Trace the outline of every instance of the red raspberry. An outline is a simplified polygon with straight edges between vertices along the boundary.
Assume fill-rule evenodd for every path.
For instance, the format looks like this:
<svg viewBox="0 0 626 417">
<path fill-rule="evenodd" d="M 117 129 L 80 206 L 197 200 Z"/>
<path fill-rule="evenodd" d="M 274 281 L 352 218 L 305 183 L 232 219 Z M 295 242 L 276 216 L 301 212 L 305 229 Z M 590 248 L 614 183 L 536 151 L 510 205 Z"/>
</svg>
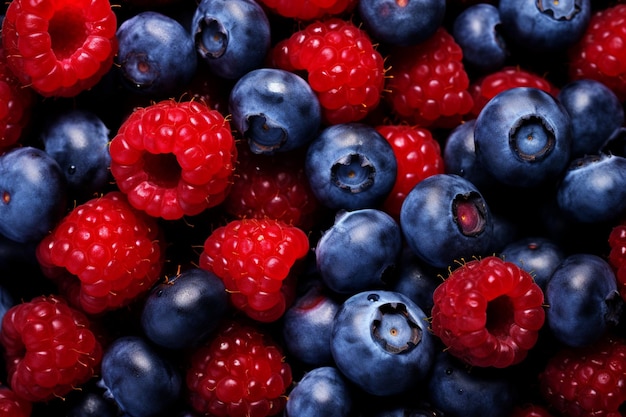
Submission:
<svg viewBox="0 0 626 417">
<path fill-rule="evenodd" d="M 470 111 L 473 105 L 471 96 L 467 90 L 469 86 L 469 78 L 463 65 L 461 48 L 445 28 L 440 27 L 432 37 L 421 43 L 409 47 L 397 48 L 392 51 L 388 61 L 390 68 L 387 73 L 386 97 L 394 114 L 404 121 L 426 127 L 454 127 L 461 121 L 462 117 Z"/>
<path fill-rule="evenodd" d="M 534 281 L 531 275 L 514 264 L 493 256 L 471 261 L 453 271 L 447 279 L 437 287 L 433 295 L 434 305 L 432 309 L 432 330 L 448 348 L 449 352 L 470 364 L 475 366 L 503 368 L 521 362 L 538 339 L 538 332 L 544 324 L 545 314 L 543 307 L 544 297 L 541 289 Z"/>
<path fill-rule="evenodd" d="M 98 369 L 102 355 L 102 348 L 96 336 L 90 328 L 90 322 L 82 312 L 71 307 L 58 295 L 36 297 L 28 302 L 23 302 L 10 308 L 3 317 L 0 335 L 0 342 L 4 348 L 10 388 L 22 399 L 33 402 L 41 402 L 64 396 L 94 376 Z"/>
<path fill-rule="evenodd" d="M 165 245 L 161 238 L 162 233 L 154 219 L 132 208 L 122 193 L 114 191 L 88 201 L 76 207 L 60 221 L 52 232 L 39 243 L 36 254 L 44 274 L 56 282 L 72 304 L 91 314 L 118 308 L 129 303 L 140 294 L 145 292 L 159 279 L 163 264 Z"/>
<path fill-rule="evenodd" d="M 19 397 L 7 386 L 0 386 L 0 414 L 4 417 L 30 417 L 32 410 L 32 403 Z"/>
<path fill-rule="evenodd" d="M 531 404 L 526 404 L 524 405 L 516 406 L 513 411 L 509 417 L 554 417 L 548 410 L 543 407 L 539 405 Z"/>
<path fill-rule="evenodd" d="M 622 298 L 626 301 L 626 220 L 624 220 L 613 227 L 609 235 L 608 240 L 610 250 L 608 260 L 615 272 L 618 288 Z"/>
<path fill-rule="evenodd" d="M 272 218 L 300 228 L 307 229 L 313 226 L 319 205 L 310 188 L 309 183 L 304 171 L 304 153 L 298 150 L 288 154 L 282 153 L 278 155 L 261 155 L 252 153 L 245 142 L 240 142 L 244 144 L 238 148 L 238 162 L 232 187 L 224 203 L 224 207 L 227 213 L 239 219 L 248 218 Z"/>
<path fill-rule="evenodd" d="M 391 144 L 398 164 L 396 182 L 383 204 L 383 210 L 398 220 L 402 204 L 407 195 L 418 182 L 432 175 L 444 173 L 444 163 L 439 143 L 433 138 L 432 134 L 428 129 L 403 125 L 381 125 L 375 129 Z"/>
<path fill-rule="evenodd" d="M 70 97 L 94 86 L 111 68 L 117 48 L 116 32 L 117 28 L 117 19 L 108 0 L 78 0 L 32 1 L 13 0 L 9 3 L 2 26 L 2 40 L 10 67 L 22 84 L 31 86 L 36 91 L 44 96 Z"/>
<path fill-rule="evenodd" d="M 473 108 L 466 118 L 476 118 L 482 109 L 488 101 L 499 93 L 505 90 L 516 87 L 533 87 L 544 91 L 556 97 L 559 89 L 544 77 L 527 70 L 514 66 L 508 66 L 473 81 L 468 90 L 472 96 L 474 103 Z"/>
<path fill-rule="evenodd" d="M 192 354 L 191 362 L 186 375 L 186 382 L 191 406 L 199 413 L 216 417 L 237 417 L 241 416 L 262 417 L 279 414 L 284 408 L 286 401 L 286 392 L 292 382 L 291 368 L 277 344 L 264 332 L 252 325 L 234 321 L 225 324 L 214 339 L 199 348 Z"/>
<path fill-rule="evenodd" d="M 278 43 L 271 51 L 274 66 L 286 70 L 296 72 L 305 72 L 308 82 L 320 101 L 323 119 L 326 124 L 337 124 L 357 121 L 366 117 L 368 113 L 378 106 L 384 85 L 384 75 L 383 58 L 373 45 L 368 34 L 349 21 L 338 18 L 332 18 L 322 21 L 315 21 Z"/>
<path fill-rule="evenodd" d="M 309 21 L 322 18 L 328 16 L 333 16 L 352 11 L 356 5 L 358 0 L 300 0 L 296 1 L 292 0 L 259 0 L 259 2 L 278 15 L 288 18 L 292 18 L 305 21 Z"/>
<path fill-rule="evenodd" d="M 161 217 L 168 220 L 179 219 L 185 215 L 192 216 L 223 202 L 230 186 L 236 155 L 235 143 L 228 121 L 216 110 L 212 110 L 199 101 L 183 101 L 165 100 L 133 111 L 120 127 L 110 144 L 111 172 L 120 190 L 127 195 L 130 204 L 154 217 Z"/>
<path fill-rule="evenodd" d="M 592 345 L 582 348 L 574 348 L 564 347 L 551 357 L 539 377 L 541 393 L 550 406 L 566 417 L 623 417 L 623 405 L 626 401 L 626 343 L 622 340 L 607 337 Z"/>
<path fill-rule="evenodd" d="M 626 100 L 626 4 L 615 4 L 617 5 L 596 11 L 592 16 L 583 38 L 571 48 L 570 53 L 569 75 L 572 80 L 589 78 L 602 82 L 612 90 L 622 102 Z"/>
<path fill-rule="evenodd" d="M 292 286 L 286 279 L 293 277 L 290 273 L 297 260 L 304 257 L 310 248 L 307 235 L 300 229 L 272 219 L 248 219 L 234 220 L 225 225 L 214 230 L 204 243 L 203 251 L 200 256 L 199 264 L 201 268 L 211 271 L 223 281 L 234 306 L 241 310 L 253 319 L 264 322 L 274 321 L 281 317 L 290 302 Z"/>
</svg>

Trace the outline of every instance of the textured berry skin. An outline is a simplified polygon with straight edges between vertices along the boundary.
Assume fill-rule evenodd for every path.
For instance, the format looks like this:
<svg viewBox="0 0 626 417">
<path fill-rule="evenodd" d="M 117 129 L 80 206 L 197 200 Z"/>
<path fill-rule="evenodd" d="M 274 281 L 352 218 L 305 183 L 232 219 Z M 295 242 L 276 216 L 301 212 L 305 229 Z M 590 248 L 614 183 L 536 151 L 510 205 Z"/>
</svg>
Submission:
<svg viewBox="0 0 626 417">
<path fill-rule="evenodd" d="M 626 301 L 626 221 L 622 220 L 612 228 L 608 237 L 608 241 L 610 250 L 608 258 L 608 261 L 615 273 L 619 292 L 622 298 Z"/>
<path fill-rule="evenodd" d="M 286 393 L 292 382 L 291 366 L 285 361 L 279 346 L 264 332 L 252 325 L 234 321 L 226 321 L 213 340 L 193 352 L 186 375 L 186 384 L 189 394 L 189 403 L 196 412 L 217 417 L 230 417 L 245 416 L 264 417 L 278 414 L 283 411 L 287 400 Z"/>
<path fill-rule="evenodd" d="M 9 3 L 2 26 L 2 40 L 9 66 L 23 85 L 29 85 L 42 96 L 70 97 L 94 86 L 112 66 L 117 47 L 116 31 L 117 19 L 108 0 L 62 0 L 54 2 L 32 2 L 17 0 Z"/>
<path fill-rule="evenodd" d="M 597 11 L 593 15 L 581 40 L 570 49 L 569 76 L 572 80 L 588 78 L 602 82 L 612 90 L 622 102 L 626 99 L 626 45 L 623 41 L 626 37 L 626 26 L 623 21 L 626 17 L 626 4 L 617 4 L 611 7 Z"/>
<path fill-rule="evenodd" d="M 381 54 L 375 49 L 368 34 L 350 21 L 337 18 L 331 18 L 323 21 L 315 21 L 278 43 L 271 51 L 272 65 L 285 70 L 306 73 L 309 84 L 318 97 L 322 110 L 322 121 L 326 124 L 335 124 L 353 122 L 364 119 L 379 103 L 384 84 L 385 73 Z"/>
<path fill-rule="evenodd" d="M 242 146 L 238 146 L 238 158 L 231 188 L 224 202 L 223 206 L 227 213 L 236 218 L 272 218 L 306 230 L 314 225 L 320 205 L 311 189 L 304 170 L 304 152 L 300 150 L 291 151 L 287 154 L 276 155 L 258 155 L 253 153 L 245 143 L 241 142 Z"/>
<path fill-rule="evenodd" d="M 435 291 L 433 295 L 434 305 L 432 311 L 432 331 L 441 338 L 451 354 L 474 366 L 503 368 L 521 362 L 538 339 L 538 332 L 545 322 L 545 312 L 543 308 L 544 297 L 541 289 L 534 281 L 531 275 L 514 264 L 492 255 L 481 259 L 468 262 L 455 270 L 449 276 Z"/>
<path fill-rule="evenodd" d="M 358 2 L 358 0 L 302 0 L 298 1 L 288 0 L 260 0 L 258 1 L 274 13 L 284 17 L 297 19 L 303 21 L 309 21 L 322 18 L 328 16 L 333 16 L 342 14 L 353 10 Z"/>
<path fill-rule="evenodd" d="M 96 313 L 118 308 L 128 303 L 140 294 L 146 292 L 158 279 L 162 270 L 165 247 L 158 224 L 151 218 L 131 207 L 122 193 L 113 191 L 88 201 L 76 207 L 59 222 L 51 233 L 39 243 L 36 254 L 40 265 L 46 276 L 58 283 L 62 291 L 66 292 L 69 301 L 88 313 Z"/>
<path fill-rule="evenodd" d="M 98 370 L 102 356 L 102 346 L 90 328 L 90 322 L 83 313 L 69 306 L 63 298 L 55 295 L 36 297 L 30 301 L 21 303 L 11 308 L 3 318 L 0 339 L 4 351 L 11 389 L 22 399 L 33 402 L 47 401 L 57 397 L 62 397 L 89 380 Z"/>
<path fill-rule="evenodd" d="M 111 172 L 120 190 L 127 195 L 132 205 L 154 217 L 160 217 L 169 220 L 195 215 L 222 202 L 228 191 L 236 157 L 236 149 L 229 123 L 218 111 L 210 109 L 200 102 L 192 101 L 177 102 L 173 100 L 164 100 L 132 112 L 120 127 L 110 144 Z"/>
<path fill-rule="evenodd" d="M 234 220 L 214 230 L 205 241 L 199 261 L 200 267 L 212 272 L 223 280 L 226 290 L 230 293 L 232 304 L 253 319 L 264 322 L 274 321 L 282 316 L 289 304 L 293 301 L 292 286 L 288 278 L 293 277 L 290 273 L 296 262 L 308 253 L 309 243 L 307 235 L 300 229 L 272 219 L 248 219 Z"/>
<path fill-rule="evenodd" d="M 386 90 L 388 93 L 386 97 L 394 114 L 401 119 L 420 126 L 447 127 L 455 127 L 462 117 L 472 109 L 473 103 L 471 96 L 467 90 L 470 82 L 462 61 L 462 50 L 448 31 L 442 25 L 429 39 L 411 47 L 396 49 L 392 51 L 388 61 L 390 68 L 387 72 Z"/>
<path fill-rule="evenodd" d="M 558 412 L 569 417 L 619 417 L 623 415 L 621 406 L 626 399 L 626 345 L 623 340 L 614 338 L 603 338 L 591 346 L 584 348 L 563 348 L 550 358 L 539 378 L 542 395 L 549 405 Z"/>
<path fill-rule="evenodd" d="M 5 417 L 30 417 L 32 410 L 32 403 L 19 397 L 8 387 L 2 385 L 0 388 L 0 414 Z"/>
<path fill-rule="evenodd" d="M 381 208 L 394 218 L 399 219 L 401 207 L 406 196 L 415 185 L 422 180 L 432 175 L 444 173 L 444 162 L 439 143 L 434 139 L 430 130 L 420 127 L 405 125 L 380 125 L 376 129 L 390 144 L 396 157 L 397 167 L 396 181 Z"/>
<path fill-rule="evenodd" d="M 510 417 L 555 417 L 547 409 L 540 405 L 534 404 L 523 404 L 515 407 L 511 413 Z"/>
</svg>

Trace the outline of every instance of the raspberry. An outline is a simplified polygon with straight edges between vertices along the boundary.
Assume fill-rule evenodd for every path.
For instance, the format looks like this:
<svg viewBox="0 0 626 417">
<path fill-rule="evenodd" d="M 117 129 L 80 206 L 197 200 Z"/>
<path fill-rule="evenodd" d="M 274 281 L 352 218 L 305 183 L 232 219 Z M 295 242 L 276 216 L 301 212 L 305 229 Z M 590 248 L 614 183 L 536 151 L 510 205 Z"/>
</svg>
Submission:
<svg viewBox="0 0 626 417">
<path fill-rule="evenodd" d="M 288 18 L 292 18 L 305 21 L 309 21 L 322 18 L 328 16 L 335 16 L 347 12 L 352 11 L 357 4 L 357 0 L 301 0 L 297 1 L 291 0 L 259 0 L 259 2 L 278 15 Z"/>
<path fill-rule="evenodd" d="M 179 219 L 185 215 L 192 216 L 223 202 L 230 186 L 236 155 L 235 143 L 228 121 L 216 110 L 212 110 L 199 101 L 184 101 L 164 100 L 142 108 L 135 109 L 122 124 L 110 144 L 111 172 L 120 190 L 127 195 L 130 204 L 154 217 L 161 217 L 168 220 Z"/>
<path fill-rule="evenodd" d="M 433 296 L 432 321 L 432 330 L 448 348 L 448 352 L 474 366 L 503 368 L 521 362 L 538 339 L 538 332 L 544 324 L 545 314 L 543 307 L 544 297 L 541 289 L 534 281 L 531 275 L 514 264 L 493 256 L 471 261 L 453 271 L 447 279 L 435 289 Z"/>
<path fill-rule="evenodd" d="M 192 408 L 200 413 L 217 417 L 233 417 L 237 416 L 262 417 L 280 414 L 286 403 L 286 391 L 292 383 L 291 365 L 284 361 L 284 356 L 279 347 L 268 335 L 252 325 L 234 321 L 225 323 L 214 339 L 199 348 L 192 354 L 191 362 L 186 375 L 186 382 Z"/>
<path fill-rule="evenodd" d="M 384 85 L 384 75 L 383 58 L 374 47 L 368 34 L 349 21 L 338 18 L 330 18 L 323 21 L 315 21 L 278 43 L 271 51 L 272 65 L 278 68 L 294 72 L 305 72 L 309 84 L 319 99 L 324 123 L 329 124 L 347 123 L 361 120 L 378 106 Z"/>
<path fill-rule="evenodd" d="M 32 410 L 32 403 L 19 397 L 8 387 L 0 385 L 0 415 L 7 417 L 30 417 Z"/>
<path fill-rule="evenodd" d="M 67 394 L 89 380 L 97 372 L 102 356 L 102 348 L 96 336 L 90 328 L 90 322 L 83 313 L 69 306 L 63 298 L 55 295 L 38 296 L 28 302 L 23 302 L 10 308 L 3 317 L 0 342 L 4 348 L 10 388 L 22 399 L 33 402 L 47 401 Z"/>
<path fill-rule="evenodd" d="M 108 0 L 86 0 L 30 1 L 14 0 L 9 3 L 2 26 L 2 40 L 6 53 L 9 66 L 22 84 L 30 86 L 42 96 L 71 97 L 94 86 L 111 68 L 117 48 L 116 32 L 117 28 L 117 19 Z"/>
<path fill-rule="evenodd" d="M 589 78 L 603 83 L 616 94 L 621 101 L 626 100 L 626 42 L 626 4 L 618 4 L 595 12 L 592 16 L 586 31 L 581 40 L 570 49 L 569 75 L 572 80 Z"/>
<path fill-rule="evenodd" d="M 626 220 L 624 220 L 614 226 L 609 234 L 608 241 L 610 249 L 608 260 L 615 272 L 618 288 L 622 299 L 626 300 Z"/>
<path fill-rule="evenodd" d="M 243 145 L 238 150 L 238 165 L 236 169 L 232 187 L 224 203 L 224 207 L 227 213 L 237 218 L 272 218 L 297 227 L 307 229 L 313 226 L 315 216 L 319 207 L 317 200 L 311 190 L 304 169 L 304 153 L 297 150 L 288 154 L 274 155 L 261 155 L 252 153 L 243 141 Z"/>
<path fill-rule="evenodd" d="M 159 278 L 163 265 L 165 246 L 161 239 L 161 232 L 155 220 L 132 208 L 123 194 L 117 191 L 112 191 L 105 195 L 88 201 L 76 207 L 59 222 L 53 231 L 39 243 L 36 253 L 40 265 L 45 275 L 56 282 L 72 304 L 91 314 L 118 308 L 129 303 L 139 295 L 147 291 Z"/>
<path fill-rule="evenodd" d="M 564 347 L 551 357 L 539 377 L 541 393 L 550 406 L 563 415 L 570 417 L 619 417 L 623 415 L 622 405 L 626 400 L 626 343 L 620 339 L 606 337 L 592 345 L 582 348 L 574 348 Z"/>
<path fill-rule="evenodd" d="M 401 207 L 406 196 L 417 183 L 431 175 L 444 173 L 444 163 L 439 143 L 433 138 L 432 134 L 428 129 L 403 125 L 381 125 L 375 129 L 391 144 L 398 164 L 396 182 L 383 204 L 383 210 L 398 220 Z"/>
<path fill-rule="evenodd" d="M 547 409 L 542 406 L 534 404 L 526 404 L 520 405 L 515 407 L 513 411 L 509 417 L 554 417 Z"/>
<path fill-rule="evenodd" d="M 277 220 L 267 219 L 248 219 L 234 220 L 214 230 L 204 243 L 203 251 L 200 256 L 199 264 L 201 268 L 212 272 L 222 280 L 234 306 L 255 320 L 266 322 L 274 321 L 281 317 L 292 298 L 290 291 L 293 289 L 290 281 L 284 281 L 291 277 L 290 273 L 297 260 L 304 257 L 310 248 L 307 235 L 299 228 L 287 225 Z"/>
<path fill-rule="evenodd" d="M 473 103 L 471 96 L 467 90 L 469 86 L 469 78 L 463 65 L 461 48 L 445 28 L 441 27 L 429 39 L 416 45 L 393 49 L 388 61 L 391 68 L 387 71 L 386 98 L 394 114 L 404 121 L 426 127 L 438 127 L 447 128 L 456 126 L 467 113 L 472 109 Z"/>
<path fill-rule="evenodd" d="M 478 79 L 471 84 L 468 90 L 473 98 L 474 105 L 471 111 L 466 117 L 475 119 L 488 101 L 500 92 L 516 87 L 533 87 L 544 91 L 550 94 L 555 98 L 558 94 L 558 88 L 545 78 L 533 72 L 514 66 L 508 66 Z"/>
</svg>

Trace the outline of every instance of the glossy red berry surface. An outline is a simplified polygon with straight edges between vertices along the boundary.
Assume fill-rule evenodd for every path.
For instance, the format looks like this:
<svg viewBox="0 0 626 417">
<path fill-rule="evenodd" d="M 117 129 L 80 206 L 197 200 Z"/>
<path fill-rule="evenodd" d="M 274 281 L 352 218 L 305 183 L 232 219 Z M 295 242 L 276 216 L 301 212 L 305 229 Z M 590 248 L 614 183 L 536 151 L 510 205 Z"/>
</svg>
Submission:
<svg viewBox="0 0 626 417">
<path fill-rule="evenodd" d="M 262 4 L 274 13 L 284 17 L 297 19 L 306 21 L 336 15 L 353 10 L 358 0 L 302 0 L 298 1 L 288 0 L 258 0 Z"/>
<path fill-rule="evenodd" d="M 224 324 L 215 338 L 209 343 L 199 348 L 192 354 L 191 361 L 186 373 L 186 383 L 189 393 L 190 403 L 194 410 L 204 415 L 219 417 L 263 417 L 276 415 L 283 411 L 287 399 L 286 394 L 292 383 L 292 373 L 290 365 L 286 362 L 280 347 L 261 330 L 251 325 L 233 321 Z"/>
<path fill-rule="evenodd" d="M 626 301 L 626 221 L 622 221 L 621 223 L 617 224 L 612 228 L 608 238 L 608 241 L 610 249 L 608 260 L 614 270 L 621 297 Z"/>
<path fill-rule="evenodd" d="M 149 289 L 160 276 L 164 261 L 165 245 L 158 224 L 151 218 L 131 207 L 122 193 L 114 191 L 88 201 L 76 207 L 62 219 L 52 232 L 39 243 L 37 250 L 37 258 L 45 275 L 56 282 L 72 304 L 78 306 L 87 313 L 99 313 L 121 307 Z"/>
<path fill-rule="evenodd" d="M 165 100 L 133 111 L 120 127 L 110 144 L 111 172 L 121 191 L 128 195 L 129 203 L 152 216 L 171 220 L 198 214 L 206 209 L 222 203 L 229 188 L 236 158 L 236 149 L 229 123 L 217 110 L 212 110 L 199 101 L 183 101 Z"/>
<path fill-rule="evenodd" d="M 210 271 L 222 279 L 235 307 L 243 311 L 251 318 L 264 322 L 274 321 L 281 317 L 293 298 L 293 285 L 288 279 L 296 262 L 308 253 L 309 243 L 307 235 L 300 229 L 272 219 L 248 219 L 234 220 L 214 230 L 205 241 L 199 262 L 200 267 Z"/>
<path fill-rule="evenodd" d="M 543 326 L 545 318 L 543 293 L 530 274 L 511 262 L 507 262 L 494 256 L 467 262 L 453 271 L 434 291 L 431 328 L 447 347 L 448 352 L 474 366 L 504 368 L 522 361 L 538 339 L 538 332 Z"/>
<path fill-rule="evenodd" d="M 8 386 L 0 386 L 0 415 L 7 417 L 30 417 L 32 410 L 32 406 L 31 402 L 18 397 Z"/>
<path fill-rule="evenodd" d="M 111 68 L 117 48 L 116 32 L 117 28 L 117 18 L 108 0 L 66 0 L 39 2 L 16 0 L 9 3 L 2 25 L 2 41 L 10 68 L 23 84 L 31 87 L 44 96 L 71 97 L 94 86 Z"/>
<path fill-rule="evenodd" d="M 16 395 L 25 400 L 33 402 L 45 401 L 65 396 L 75 388 L 86 382 L 96 374 L 102 355 L 102 347 L 95 334 L 90 329 L 90 322 L 83 313 L 71 307 L 60 296 L 38 296 L 30 301 L 17 304 L 6 312 L 2 321 L 2 330 L 0 334 L 0 343 L 4 349 L 9 379 L 9 385 Z"/>
</svg>

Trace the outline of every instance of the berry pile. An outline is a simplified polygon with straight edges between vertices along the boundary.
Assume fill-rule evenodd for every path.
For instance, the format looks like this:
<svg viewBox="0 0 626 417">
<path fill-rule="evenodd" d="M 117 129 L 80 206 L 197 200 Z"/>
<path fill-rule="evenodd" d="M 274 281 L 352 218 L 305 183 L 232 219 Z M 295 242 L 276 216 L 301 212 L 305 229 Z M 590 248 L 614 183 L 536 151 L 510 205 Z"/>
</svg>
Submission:
<svg viewBox="0 0 626 417">
<path fill-rule="evenodd" d="M 626 415 L 626 6 L 620 0 L 393 0 L 10 0 L 0 12 L 0 414 L 15 417 L 74 416 L 125 417 L 384 417 L 413 415 L 441 417 L 616 417 Z"/>
</svg>

